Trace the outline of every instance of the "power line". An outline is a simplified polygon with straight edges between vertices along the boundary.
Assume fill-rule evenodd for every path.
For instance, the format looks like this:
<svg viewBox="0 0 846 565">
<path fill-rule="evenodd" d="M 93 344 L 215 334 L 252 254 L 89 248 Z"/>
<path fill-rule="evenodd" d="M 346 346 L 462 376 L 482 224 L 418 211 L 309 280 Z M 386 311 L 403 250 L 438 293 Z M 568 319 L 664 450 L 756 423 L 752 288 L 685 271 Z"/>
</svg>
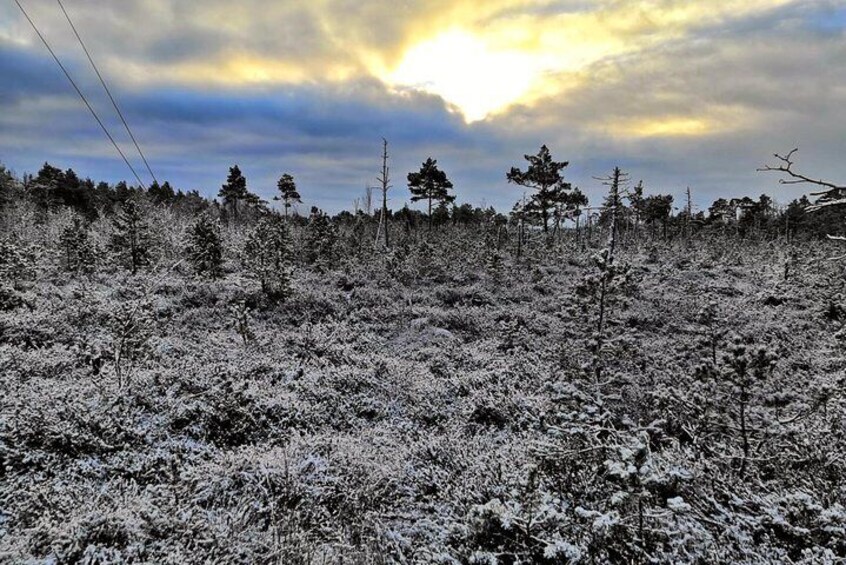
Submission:
<svg viewBox="0 0 846 565">
<path fill-rule="evenodd" d="M 111 142 L 133 174 L 142 188 L 146 190 L 146 186 L 101 120 L 65 67 L 61 62 L 42 34 L 19 1 L 15 0 L 15 2 L 41 40 L 52 56 L 53 58 L 73 87 L 101 128 Z"/>
<path fill-rule="evenodd" d="M 61 1 L 57 0 L 58 3 L 88 59 L 106 93 L 136 148 L 153 180 L 158 183 L 157 179 L 150 166 L 122 112 L 119 108 L 111 92 L 75 26 L 73 22 Z"/>
</svg>

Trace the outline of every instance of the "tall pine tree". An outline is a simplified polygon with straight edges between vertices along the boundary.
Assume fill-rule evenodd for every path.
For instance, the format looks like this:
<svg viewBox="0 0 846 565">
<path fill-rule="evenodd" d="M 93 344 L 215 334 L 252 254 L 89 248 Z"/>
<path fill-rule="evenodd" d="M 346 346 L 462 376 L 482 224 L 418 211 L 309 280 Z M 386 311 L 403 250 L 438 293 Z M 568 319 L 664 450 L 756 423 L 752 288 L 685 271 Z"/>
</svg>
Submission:
<svg viewBox="0 0 846 565">
<path fill-rule="evenodd" d="M 428 200 L 428 215 L 429 229 L 431 230 L 433 223 L 433 201 L 444 203 L 451 203 L 455 200 L 455 196 L 449 194 L 449 190 L 453 188 L 453 184 L 447 177 L 446 173 L 437 167 L 437 161 L 429 157 L 422 165 L 418 172 L 412 172 L 407 175 L 408 187 L 412 195 L 411 201 L 416 202 L 422 200 Z"/>
<path fill-rule="evenodd" d="M 218 195 L 223 201 L 224 207 L 228 207 L 231 213 L 233 218 L 237 219 L 238 215 L 238 207 L 239 201 L 246 199 L 248 194 L 246 179 L 237 165 L 230 167 L 226 183 L 222 185 Z"/>
<path fill-rule="evenodd" d="M 295 203 L 301 203 L 301 197 L 297 189 L 293 176 L 289 174 L 285 173 L 280 178 L 277 184 L 277 188 L 280 194 L 273 198 L 275 200 L 283 202 L 285 216 L 287 219 L 289 208 Z"/>
<path fill-rule="evenodd" d="M 552 159 L 550 152 L 546 145 L 542 145 L 537 155 L 523 155 L 530 164 L 524 172 L 514 166 L 506 175 L 508 182 L 531 189 L 535 191 L 525 209 L 527 213 L 539 217 L 542 222 L 544 232 L 548 234 L 548 224 L 552 213 L 557 206 L 566 203 L 567 195 L 571 189 L 571 185 L 563 180 L 561 170 L 568 166 L 570 162 L 557 162 Z"/>
</svg>

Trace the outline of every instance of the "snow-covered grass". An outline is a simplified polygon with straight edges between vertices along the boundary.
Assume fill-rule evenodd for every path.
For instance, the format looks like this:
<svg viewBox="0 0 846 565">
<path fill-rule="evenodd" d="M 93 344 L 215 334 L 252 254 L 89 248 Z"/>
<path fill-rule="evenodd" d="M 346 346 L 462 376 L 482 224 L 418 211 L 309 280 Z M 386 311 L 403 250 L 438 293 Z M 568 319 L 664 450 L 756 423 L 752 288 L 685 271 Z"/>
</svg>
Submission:
<svg viewBox="0 0 846 565">
<path fill-rule="evenodd" d="M 617 261 L 630 267 L 626 283 L 615 290 L 601 351 L 593 352 L 595 306 L 582 290 L 593 271 L 590 250 L 535 246 L 522 260 L 506 257 L 499 283 L 485 270 L 479 234 L 457 230 L 434 235 L 432 244 L 409 241 L 387 257 L 370 250 L 344 256 L 326 273 L 298 264 L 292 276 L 292 294 L 284 304 L 269 304 L 230 258 L 222 281 L 201 281 L 185 266 L 134 275 L 102 269 L 90 277 L 65 275 L 43 254 L 36 275 L 17 285 L 21 302 L 0 313 L 0 560 L 11 562 L 302 563 L 834 562 L 846 556 L 846 485 L 844 481 L 844 351 L 836 335 L 846 317 L 846 278 L 825 250 L 809 244 L 785 282 L 781 244 L 698 239 L 693 242 L 622 247 Z M 760 346 L 773 353 L 775 365 L 742 386 L 726 354 L 753 356 Z M 748 446 L 745 454 L 738 411 L 742 403 Z"/>
</svg>

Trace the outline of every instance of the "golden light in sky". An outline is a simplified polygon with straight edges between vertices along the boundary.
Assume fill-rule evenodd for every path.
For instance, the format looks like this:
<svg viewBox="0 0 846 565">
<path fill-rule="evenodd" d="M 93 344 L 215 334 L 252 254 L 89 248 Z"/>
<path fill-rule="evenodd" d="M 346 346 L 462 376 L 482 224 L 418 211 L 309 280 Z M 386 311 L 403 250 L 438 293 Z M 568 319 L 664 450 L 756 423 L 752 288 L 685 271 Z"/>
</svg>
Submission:
<svg viewBox="0 0 846 565">
<path fill-rule="evenodd" d="M 415 46 L 407 52 L 396 69 L 387 76 L 390 85 L 411 87 L 440 96 L 447 102 L 458 108 L 468 122 L 480 120 L 522 98 L 531 88 L 541 67 L 538 60 L 529 52 L 494 50 L 480 38 L 459 30 L 451 30 Z"/>
<path fill-rule="evenodd" d="M 530 104 L 541 97 L 559 95 L 573 85 L 574 73 L 581 73 L 597 62 L 646 51 L 679 39 L 698 27 L 712 25 L 750 13 L 784 4 L 789 0 L 723 0 L 712 2 L 693 2 L 669 0 L 650 0 L 642 2 L 596 2 L 595 9 L 567 11 L 542 15 L 528 10 L 504 17 L 481 17 L 475 4 L 461 4 L 449 14 L 453 20 L 445 31 L 432 35 L 424 33 L 433 26 L 429 25 L 411 35 L 396 66 L 387 70 L 371 67 L 371 71 L 390 86 L 416 89 L 440 96 L 460 112 L 467 122 L 477 121 L 505 110 L 514 103 Z M 710 130 L 701 116 L 690 116 L 635 128 L 641 135 L 693 135 Z M 543 2 L 529 2 L 521 7 L 543 7 Z"/>
<path fill-rule="evenodd" d="M 597 0 L 591 3 L 544 0 L 422 0 L 406 3 L 400 12 L 380 10 L 376 2 L 351 14 L 337 8 L 338 0 L 294 0 L 267 7 L 267 13 L 257 20 L 254 10 L 215 2 L 193 15 L 190 37 L 203 35 L 211 30 L 222 38 L 213 43 L 216 49 L 188 51 L 192 55 L 162 62 L 134 55 L 144 49 L 131 50 L 128 56 L 103 59 L 107 72 L 139 87 L 154 83 L 206 85 L 236 90 L 243 87 L 354 82 L 360 79 L 376 79 L 395 92 L 415 90 L 438 96 L 469 123 L 506 113 L 517 104 L 530 107 L 542 100 L 560 100 L 576 89 L 586 90 L 602 81 L 613 82 L 628 57 L 649 62 L 666 46 L 696 38 L 697 30 L 713 27 L 798 0 L 715 0 L 711 2 L 683 0 Z M 635 136 L 702 135 L 714 130 L 712 117 L 702 105 L 690 104 L 687 108 L 668 110 L 675 115 L 652 122 L 654 115 L 633 106 L 626 117 L 632 125 L 624 130 Z M 162 20 L 138 38 L 154 51 L 159 43 L 181 36 L 173 13 L 178 4 L 160 0 Z M 267 21 L 286 25 L 284 33 L 268 34 Z M 15 39 L 18 35 L 0 25 L 0 36 Z M 381 38 L 371 30 L 386 27 L 392 31 Z M 109 54 L 114 50 L 104 46 L 100 51 Z M 599 127 L 605 116 L 596 116 Z"/>
</svg>

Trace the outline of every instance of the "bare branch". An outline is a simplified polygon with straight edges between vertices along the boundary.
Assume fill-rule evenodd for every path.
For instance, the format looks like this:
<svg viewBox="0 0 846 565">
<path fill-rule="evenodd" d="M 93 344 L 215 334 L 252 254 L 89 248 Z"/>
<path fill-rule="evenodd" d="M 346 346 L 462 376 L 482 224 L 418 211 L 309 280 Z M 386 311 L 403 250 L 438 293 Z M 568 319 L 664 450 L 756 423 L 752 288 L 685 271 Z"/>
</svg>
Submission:
<svg viewBox="0 0 846 565">
<path fill-rule="evenodd" d="M 795 148 L 785 155 L 775 154 L 773 156 L 783 164 L 777 166 L 765 165 L 757 169 L 758 172 L 779 172 L 788 175 L 792 179 L 780 179 L 779 183 L 784 185 L 801 184 L 811 184 L 828 188 L 830 190 L 817 194 L 822 195 L 828 194 L 832 191 L 846 190 L 846 186 L 840 186 L 828 181 L 820 179 L 814 179 L 793 170 L 794 161 L 792 159 L 794 155 L 798 152 L 798 148 Z"/>
</svg>

